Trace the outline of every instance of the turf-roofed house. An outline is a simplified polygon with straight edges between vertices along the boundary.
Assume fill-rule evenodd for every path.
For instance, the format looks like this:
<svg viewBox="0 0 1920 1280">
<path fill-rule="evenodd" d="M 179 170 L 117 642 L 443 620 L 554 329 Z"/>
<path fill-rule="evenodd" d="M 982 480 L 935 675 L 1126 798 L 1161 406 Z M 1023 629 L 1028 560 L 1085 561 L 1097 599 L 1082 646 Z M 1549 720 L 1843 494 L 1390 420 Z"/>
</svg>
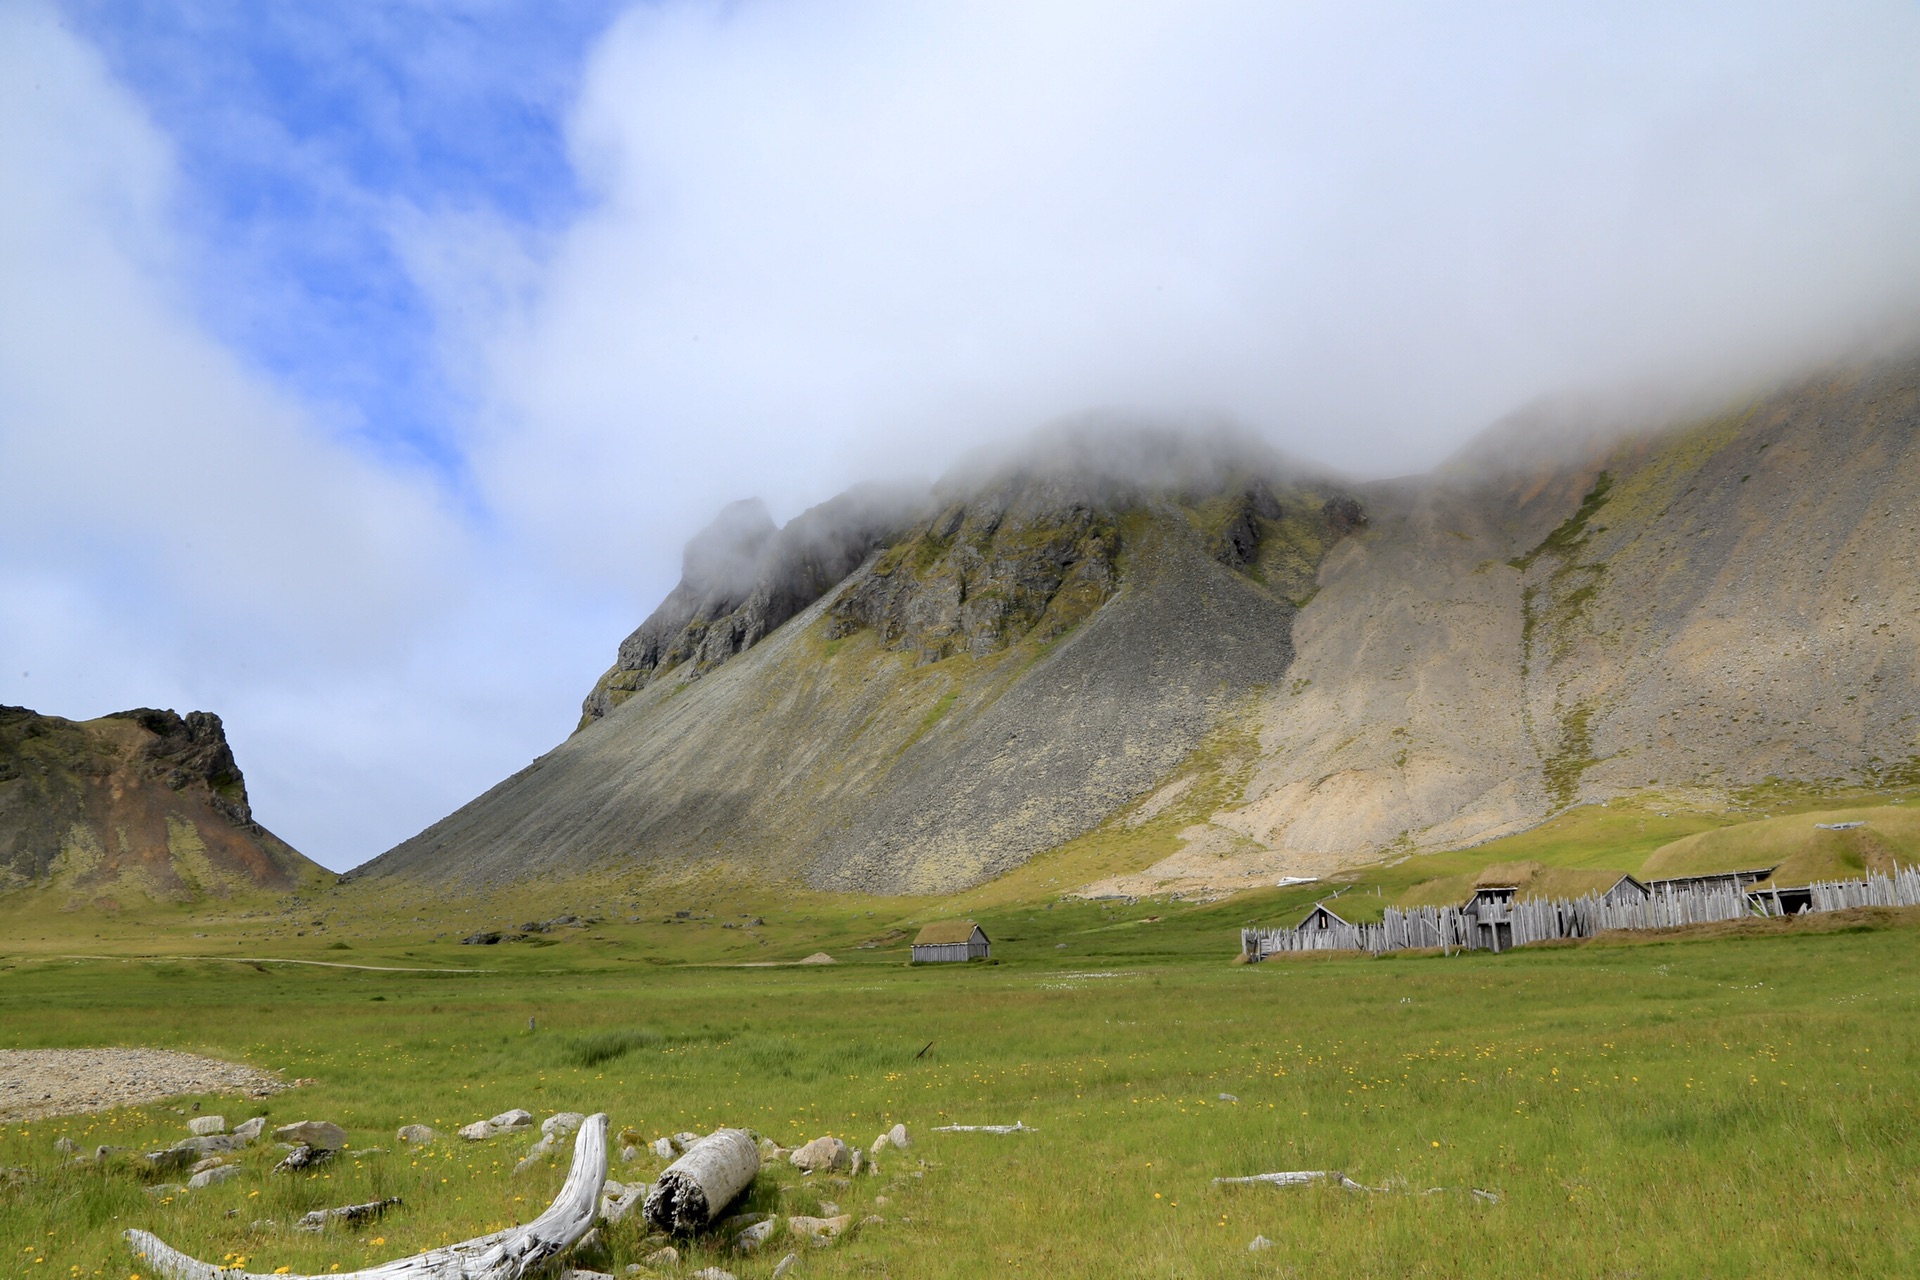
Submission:
<svg viewBox="0 0 1920 1280">
<path fill-rule="evenodd" d="M 978 924 L 970 920 L 949 920 L 931 923 L 922 928 L 912 944 L 912 958 L 915 963 L 942 962 L 963 962 L 976 959 L 990 959 L 990 940 Z"/>
</svg>

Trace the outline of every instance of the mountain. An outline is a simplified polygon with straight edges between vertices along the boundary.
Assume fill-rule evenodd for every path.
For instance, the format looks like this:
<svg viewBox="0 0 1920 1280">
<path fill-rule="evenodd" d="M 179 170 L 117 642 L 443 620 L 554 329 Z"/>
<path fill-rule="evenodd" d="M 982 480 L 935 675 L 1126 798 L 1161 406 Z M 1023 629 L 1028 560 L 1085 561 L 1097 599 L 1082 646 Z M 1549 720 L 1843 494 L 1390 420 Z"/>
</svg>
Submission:
<svg viewBox="0 0 1920 1280">
<path fill-rule="evenodd" d="M 235 760 L 217 714 L 136 709 L 80 723 L 18 707 L 0 707 L 0 894 L 39 888 L 53 891 L 73 905 L 90 902 L 112 909 L 132 894 L 167 902 L 256 891 L 287 891 L 330 874 L 286 845 L 252 818 L 243 775 Z"/>
<path fill-rule="evenodd" d="M 1356 485 L 1325 476 L 1240 437 L 1082 425 L 1041 436 L 1021 456 L 963 467 L 922 498 L 848 494 L 776 530 L 762 508 L 737 506 L 689 547 L 684 582 L 626 643 L 569 741 L 360 872 L 482 884 L 602 865 L 677 872 L 712 866 L 826 888 L 888 893 L 952 891 L 1069 844 L 1116 874 L 1115 892 L 1319 873 L 1401 851 L 1463 846 L 1529 827 L 1567 806 L 1650 788 L 1735 788 L 1775 777 L 1821 784 L 1903 779 L 1920 772 L 1920 591 L 1913 568 L 1920 537 L 1920 362 L 1905 360 L 1831 373 L 1683 423 L 1527 414 L 1498 426 L 1431 475 Z"/>
</svg>

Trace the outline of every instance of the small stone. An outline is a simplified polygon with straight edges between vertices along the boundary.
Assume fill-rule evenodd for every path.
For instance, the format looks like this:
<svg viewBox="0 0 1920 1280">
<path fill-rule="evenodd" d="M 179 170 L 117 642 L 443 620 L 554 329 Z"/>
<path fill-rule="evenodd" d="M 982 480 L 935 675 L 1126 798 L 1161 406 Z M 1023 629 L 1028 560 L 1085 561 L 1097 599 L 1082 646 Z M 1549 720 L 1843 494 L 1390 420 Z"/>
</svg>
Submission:
<svg viewBox="0 0 1920 1280">
<path fill-rule="evenodd" d="M 585 1122 L 585 1114 L 573 1112 L 562 1112 L 551 1116 L 541 1123 L 541 1131 L 544 1137 L 557 1140 L 576 1131 Z"/>
<path fill-rule="evenodd" d="M 691 1273 L 691 1280 L 736 1280 L 735 1276 L 730 1272 L 718 1267 L 707 1267 Z"/>
<path fill-rule="evenodd" d="M 669 1160 L 674 1159 L 677 1153 L 670 1138 L 663 1137 L 654 1141 L 651 1145 L 652 1152 L 658 1159 Z"/>
<path fill-rule="evenodd" d="M 626 1164 L 632 1163 L 641 1157 L 641 1149 L 632 1145 L 624 1145 L 619 1152 L 619 1159 L 621 1163 Z"/>
<path fill-rule="evenodd" d="M 776 1234 L 779 1228 L 779 1219 L 770 1218 L 745 1228 L 734 1236 L 734 1247 L 743 1252 L 752 1253 L 760 1248 Z"/>
<path fill-rule="evenodd" d="M 823 1215 L 829 1218 L 839 1215 L 841 1211 L 840 1207 L 837 1203 L 826 1201 L 821 1201 L 821 1211 Z"/>
<path fill-rule="evenodd" d="M 1239 1100 L 1237 1096 L 1229 1093 L 1222 1092 L 1218 1094 L 1218 1100 L 1223 1102 L 1232 1103 L 1237 1103 Z"/>
<path fill-rule="evenodd" d="M 903 1123 L 896 1123 L 887 1133 L 888 1140 L 896 1149 L 903 1150 L 910 1148 L 911 1142 L 907 1128 Z"/>
<path fill-rule="evenodd" d="M 240 1175 L 243 1171 L 242 1167 L 237 1165 L 222 1165 L 217 1167 L 206 1169 L 192 1176 L 187 1184 L 190 1189 L 198 1189 L 214 1185 Z"/>
<path fill-rule="evenodd" d="M 1261 1235 L 1257 1234 L 1246 1248 L 1248 1252 L 1258 1252 L 1274 1248 L 1274 1242 Z"/>
<path fill-rule="evenodd" d="M 869 1148 L 869 1155 L 876 1156 L 891 1146 L 890 1135 L 886 1133 L 882 1133 L 874 1139 Z"/>
<path fill-rule="evenodd" d="M 590 1254 L 602 1248 L 602 1241 L 598 1228 L 591 1229 L 572 1246 L 572 1251 L 577 1254 L 585 1255 Z"/>
<path fill-rule="evenodd" d="M 186 1138 L 175 1144 L 176 1148 L 196 1152 L 202 1155 L 236 1150 L 242 1145 L 229 1135 L 220 1134 Z"/>
<path fill-rule="evenodd" d="M 63 1155 L 72 1155 L 77 1152 L 78 1146 L 70 1137 L 62 1136 L 55 1141 L 54 1146 L 56 1151 Z"/>
<path fill-rule="evenodd" d="M 857 1177 L 863 1170 L 866 1158 L 864 1152 L 854 1148 L 851 1155 L 851 1163 L 850 1172 Z"/>
<path fill-rule="evenodd" d="M 890 1197 L 883 1195 L 879 1195 L 874 1198 L 874 1204 L 878 1207 L 884 1207 L 890 1203 Z"/>
<path fill-rule="evenodd" d="M 788 1218 L 788 1228 L 796 1237 L 807 1240 L 814 1247 L 823 1247 L 830 1244 L 852 1224 L 851 1216 L 843 1214 L 826 1218 L 797 1215 Z"/>
<path fill-rule="evenodd" d="M 488 1123 L 497 1131 L 508 1131 L 529 1126 L 533 1123 L 533 1115 L 524 1109 L 515 1108 L 501 1113 L 488 1119 Z"/>
<path fill-rule="evenodd" d="M 410 1124 L 400 1128 L 395 1135 L 398 1142 L 420 1146 L 431 1144 L 438 1137 L 434 1130 L 427 1126 L 419 1124 Z"/>
<path fill-rule="evenodd" d="M 679 1252 L 674 1246 L 665 1246 L 648 1255 L 642 1260 L 645 1266 L 655 1269 L 669 1269 L 678 1265 L 680 1258 Z"/>
<path fill-rule="evenodd" d="M 881 1226 L 885 1224 L 886 1220 L 883 1216 L 876 1214 L 871 1214 L 860 1219 L 860 1226 L 864 1228 L 874 1226 Z"/>
<path fill-rule="evenodd" d="M 187 1147 L 176 1147 L 147 1153 L 143 1157 L 151 1171 L 163 1173 L 181 1170 L 194 1163 L 197 1154 L 194 1149 Z"/>
<path fill-rule="evenodd" d="M 689 1132 L 682 1132 L 672 1135 L 671 1144 L 676 1151 L 683 1154 L 700 1140 L 701 1135 Z"/>
<path fill-rule="evenodd" d="M 267 1124 L 265 1116 L 256 1116 L 235 1127 L 229 1136 L 242 1145 L 249 1145 L 260 1138 Z"/>
<path fill-rule="evenodd" d="M 797 1267 L 801 1256 L 795 1253 L 788 1253 L 776 1266 L 772 1274 L 774 1280 L 781 1280 Z"/>
<path fill-rule="evenodd" d="M 560 1280 L 614 1280 L 614 1277 L 607 1273 L 594 1270 L 588 1270 L 576 1268 L 570 1268 L 560 1273 Z"/>
<path fill-rule="evenodd" d="M 490 1121 L 480 1120 L 464 1126 L 457 1131 L 457 1136 L 467 1141 L 482 1141 L 494 1137 L 495 1130 Z"/>
<path fill-rule="evenodd" d="M 224 1134 L 226 1130 L 226 1123 L 223 1116 L 215 1115 L 203 1115 L 192 1118 L 188 1124 L 189 1131 L 196 1136 L 207 1136 Z"/>
<path fill-rule="evenodd" d="M 274 1131 L 277 1140 L 310 1147 L 316 1150 L 336 1151 L 344 1149 L 347 1144 L 347 1135 L 341 1127 L 330 1122 L 308 1120 L 277 1127 Z"/>
<path fill-rule="evenodd" d="M 274 1168 L 275 1172 L 291 1173 L 317 1167 L 330 1161 L 336 1153 L 329 1149 L 317 1149 L 302 1145 L 296 1147 Z"/>
<path fill-rule="evenodd" d="M 789 1154 L 788 1160 L 793 1166 L 809 1171 L 848 1168 L 851 1163 L 851 1153 L 846 1143 L 836 1137 L 825 1136 L 815 1139 Z"/>
<path fill-rule="evenodd" d="M 164 1198 L 183 1193 L 188 1189 L 185 1185 L 174 1183 L 160 1183 L 146 1188 L 147 1195 L 157 1198 Z"/>
<path fill-rule="evenodd" d="M 193 1174 L 197 1174 L 206 1170 L 218 1167 L 226 1163 L 223 1156 L 208 1156 L 194 1164 L 188 1171 Z"/>
</svg>

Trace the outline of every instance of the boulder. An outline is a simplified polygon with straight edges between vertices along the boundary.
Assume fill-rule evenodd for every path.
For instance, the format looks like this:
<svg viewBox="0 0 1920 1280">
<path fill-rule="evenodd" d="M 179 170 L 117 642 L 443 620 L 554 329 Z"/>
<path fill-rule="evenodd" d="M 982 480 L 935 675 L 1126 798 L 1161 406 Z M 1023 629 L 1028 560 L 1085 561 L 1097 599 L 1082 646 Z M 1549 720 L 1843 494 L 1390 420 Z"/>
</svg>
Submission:
<svg viewBox="0 0 1920 1280">
<path fill-rule="evenodd" d="M 787 1159 L 793 1166 L 809 1171 L 850 1168 L 851 1164 L 851 1153 L 846 1143 L 837 1137 L 822 1136 L 791 1152 Z"/>
<path fill-rule="evenodd" d="M 190 1189 L 199 1189 L 218 1184 L 240 1175 L 244 1171 L 240 1165 L 222 1165 L 206 1169 L 192 1176 L 187 1184 Z"/>
<path fill-rule="evenodd" d="M 306 1146 L 317 1150 L 334 1151 L 343 1150 L 347 1144 L 347 1133 L 339 1126 L 330 1122 L 307 1120 L 277 1127 L 274 1131 L 275 1138 L 280 1141 Z"/>
<path fill-rule="evenodd" d="M 194 1163 L 198 1155 L 194 1149 L 187 1147 L 174 1147 L 159 1151 L 149 1152 L 142 1157 L 151 1172 L 160 1173 L 174 1172 L 185 1168 Z"/>
<path fill-rule="evenodd" d="M 430 1145 L 438 1137 L 434 1130 L 427 1126 L 419 1124 L 410 1124 L 400 1128 L 395 1136 L 399 1142 L 418 1146 Z"/>
<path fill-rule="evenodd" d="M 256 1116 L 234 1127 L 229 1137 L 242 1145 L 249 1145 L 258 1139 L 264 1131 L 267 1123 L 265 1116 Z"/>
<path fill-rule="evenodd" d="M 464 1126 L 457 1131 L 457 1136 L 468 1141 L 482 1141 L 494 1136 L 495 1130 L 489 1121 L 481 1120 Z"/>
<path fill-rule="evenodd" d="M 562 1112 L 551 1116 L 541 1123 L 541 1132 L 545 1137 L 556 1140 L 575 1132 L 586 1119 L 585 1114 L 573 1112 Z"/>
<path fill-rule="evenodd" d="M 226 1123 L 223 1116 L 215 1115 L 203 1115 L 192 1118 L 188 1123 L 189 1131 L 196 1136 L 208 1136 L 226 1133 Z"/>
<path fill-rule="evenodd" d="M 487 1123 L 499 1132 L 506 1132 L 529 1126 L 534 1122 L 531 1112 L 517 1108 L 508 1110 L 490 1118 Z"/>
<path fill-rule="evenodd" d="M 654 1141 L 651 1145 L 651 1150 L 658 1159 L 672 1160 L 678 1154 L 670 1138 L 663 1137 Z"/>
<path fill-rule="evenodd" d="M 189 1137 L 175 1144 L 176 1148 L 195 1152 L 200 1154 L 221 1153 L 237 1150 L 242 1145 L 229 1135 L 220 1134 L 201 1137 Z"/>
</svg>

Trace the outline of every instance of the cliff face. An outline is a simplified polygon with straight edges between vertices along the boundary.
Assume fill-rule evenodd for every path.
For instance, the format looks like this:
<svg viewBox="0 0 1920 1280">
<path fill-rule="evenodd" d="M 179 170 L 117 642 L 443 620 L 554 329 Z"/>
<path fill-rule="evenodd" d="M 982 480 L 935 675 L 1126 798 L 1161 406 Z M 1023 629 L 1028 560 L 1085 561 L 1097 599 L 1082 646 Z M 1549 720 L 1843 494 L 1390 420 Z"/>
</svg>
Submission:
<svg viewBox="0 0 1920 1280">
<path fill-rule="evenodd" d="M 362 870 L 488 882 L 624 860 L 669 870 L 718 862 L 827 887 L 894 892 L 955 890 L 1087 831 L 1158 783 L 1290 661 L 1294 600 L 1266 576 L 1292 587 L 1340 537 L 1324 511 L 1341 493 L 1285 474 L 1274 459 L 1257 455 L 1184 473 L 1114 472 L 1074 449 L 1039 468 L 1031 457 L 944 483 L 925 514 L 782 626 L 702 672 L 663 666 L 623 704 L 526 770 Z"/>
<path fill-rule="evenodd" d="M 1083 836 L 1112 854 L 1129 890 L 1321 872 L 1399 851 L 1463 846 L 1528 827 L 1567 806 L 1653 787 L 1735 788 L 1772 778 L 1840 784 L 1920 777 L 1920 361 L 1906 359 L 1806 381 L 1698 421 L 1633 423 L 1561 436 L 1511 424 L 1430 476 L 1348 487 L 1316 479 L 1255 447 L 1163 432 L 1051 441 L 1013 464 L 953 476 L 907 518 L 836 545 L 780 608 L 754 614 L 714 652 L 639 639 L 710 633 L 773 580 L 762 574 L 711 606 L 679 601 L 636 634 L 629 699 L 535 765 L 371 864 L 367 871 L 486 881 L 601 864 L 656 868 L 713 866 L 844 889 L 929 892 L 971 884 Z M 769 566 L 779 538 L 760 523 L 752 563 Z"/>
<path fill-rule="evenodd" d="M 685 548 L 681 581 L 650 617 L 620 645 L 616 664 L 602 676 L 583 703 L 580 729 L 594 722 L 660 677 L 678 671 L 683 678 L 698 678 L 746 650 L 840 583 L 876 549 L 892 540 L 918 515 L 922 497 L 913 492 L 874 486 L 859 488 L 803 513 L 783 528 L 777 528 L 757 498 L 732 504 Z"/>
<path fill-rule="evenodd" d="M 249 890 L 289 890 L 306 879 L 327 874 L 253 821 L 244 780 L 216 714 L 138 709 L 80 723 L 8 706 L 0 709 L 0 891 L 37 887 L 64 890 L 76 903 L 97 899 L 112 903 L 131 893 L 170 901 Z"/>
</svg>

